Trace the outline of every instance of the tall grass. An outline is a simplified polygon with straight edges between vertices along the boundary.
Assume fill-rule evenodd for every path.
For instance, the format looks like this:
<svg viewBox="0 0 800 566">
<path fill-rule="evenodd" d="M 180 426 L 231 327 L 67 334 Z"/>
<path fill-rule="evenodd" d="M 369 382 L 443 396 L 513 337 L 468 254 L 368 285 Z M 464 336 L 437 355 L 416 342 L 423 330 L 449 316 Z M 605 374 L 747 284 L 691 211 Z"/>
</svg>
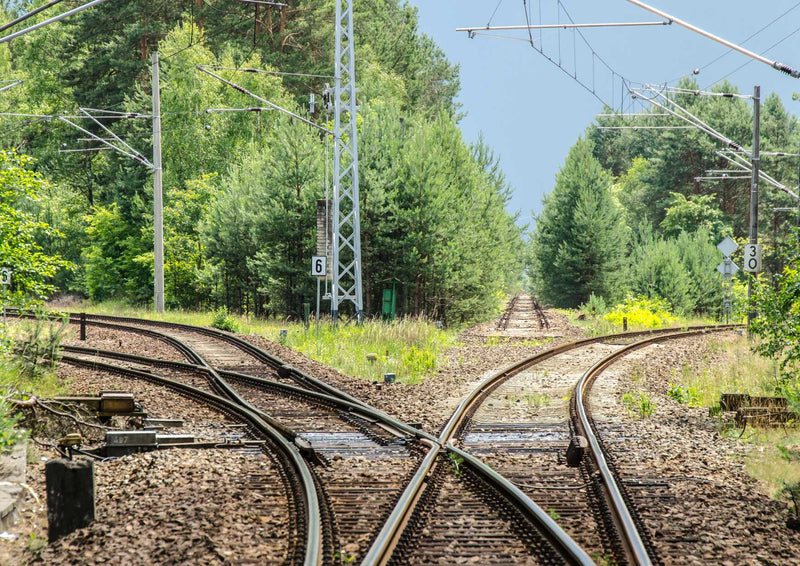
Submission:
<svg viewBox="0 0 800 566">
<path fill-rule="evenodd" d="M 717 404 L 722 393 L 745 393 L 756 396 L 775 395 L 778 384 L 777 363 L 752 352 L 747 337 L 732 341 L 718 339 L 709 341 L 709 349 L 721 358 L 720 363 L 706 364 L 697 369 L 685 364 L 680 370 L 673 371 L 673 384 L 687 392 L 686 399 L 691 406 L 710 407 Z"/>
<path fill-rule="evenodd" d="M 433 323 L 422 318 L 404 318 L 389 322 L 369 320 L 360 325 L 340 323 L 333 327 L 329 319 L 322 319 L 318 327 L 313 320 L 307 328 L 303 323 L 276 319 L 260 319 L 229 314 L 227 318 L 234 323 L 241 333 L 261 336 L 296 350 L 345 374 L 375 380 L 382 380 L 385 373 L 394 373 L 398 381 L 405 383 L 416 383 L 435 372 L 441 359 L 442 351 L 456 343 L 456 334 L 454 330 L 437 329 Z M 87 312 L 130 316 L 210 327 L 215 319 L 220 320 L 219 312 L 166 311 L 162 316 L 148 309 L 139 309 L 122 304 L 105 302 L 80 308 Z M 367 354 L 374 354 L 372 362 L 367 358 Z M 282 338 L 280 332 L 286 329 L 286 337 Z"/>
<path fill-rule="evenodd" d="M 745 393 L 755 396 L 770 396 L 778 393 L 780 384 L 777 362 L 751 351 L 751 344 L 745 336 L 735 340 L 716 339 L 709 342 L 709 348 L 713 357 L 705 360 L 698 366 L 686 365 L 674 373 L 668 395 L 674 399 L 692 406 L 711 407 L 718 404 L 721 393 Z M 786 428 L 764 429 L 748 427 L 744 430 L 735 427 L 722 430 L 725 435 L 753 446 L 744 460 L 749 474 L 765 484 L 773 497 L 785 497 L 784 487 L 788 485 L 797 485 L 800 480 L 800 429 L 790 423 Z"/>
</svg>

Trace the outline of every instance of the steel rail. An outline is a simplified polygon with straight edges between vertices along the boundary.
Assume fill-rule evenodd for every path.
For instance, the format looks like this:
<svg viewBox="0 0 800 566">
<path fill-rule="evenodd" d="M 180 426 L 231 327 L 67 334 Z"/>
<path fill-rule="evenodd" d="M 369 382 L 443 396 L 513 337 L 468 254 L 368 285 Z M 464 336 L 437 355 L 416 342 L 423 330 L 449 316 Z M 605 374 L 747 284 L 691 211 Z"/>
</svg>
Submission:
<svg viewBox="0 0 800 566">
<path fill-rule="evenodd" d="M 640 566 L 651 566 L 653 562 L 623 495 L 616 478 L 608 463 L 592 422 L 589 418 L 586 408 L 588 401 L 588 392 L 595 379 L 609 366 L 619 359 L 635 350 L 655 343 L 712 332 L 719 332 L 736 328 L 742 325 L 726 325 L 713 328 L 702 328 L 666 334 L 644 339 L 628 345 L 598 361 L 582 375 L 575 388 L 572 398 L 572 404 L 579 418 L 578 429 L 587 439 L 589 446 L 589 455 L 601 475 L 600 483 L 604 493 L 623 546 L 630 563 Z"/>
<path fill-rule="evenodd" d="M 228 399 L 171 379 L 146 372 L 68 356 L 62 356 L 61 361 L 73 365 L 137 378 L 168 387 L 192 398 L 198 399 L 222 409 L 236 418 L 249 423 L 252 427 L 275 443 L 285 454 L 300 477 L 304 498 L 306 521 L 305 558 L 303 562 L 305 566 L 317 566 L 323 563 L 322 548 L 322 526 L 319 503 L 314 476 L 296 446 L 289 442 L 284 435 L 250 409 Z"/>
<path fill-rule="evenodd" d="M 404 529 L 414 511 L 427 479 L 434 469 L 437 457 L 441 452 L 443 446 L 449 450 L 452 445 L 451 441 L 471 410 L 477 407 L 479 401 L 506 380 L 530 367 L 557 355 L 582 346 L 609 340 L 633 338 L 643 336 L 673 332 L 680 329 L 671 328 L 630 332 L 585 338 L 550 348 L 544 351 L 513 363 L 482 381 L 475 389 L 462 399 L 443 429 L 439 437 L 407 486 L 361 564 L 386 564 L 401 537 Z M 568 549 L 574 564 L 590 564 L 594 563 L 577 544 L 556 525 L 556 529 L 549 531 L 550 524 L 542 525 L 555 539 L 564 543 L 563 548 Z M 488 478 L 505 493 L 512 495 L 512 500 L 516 499 L 518 488 L 506 479 L 497 484 L 495 480 L 503 476 Z M 537 522 L 542 510 L 529 498 L 523 494 L 526 500 L 525 508 L 529 518 Z M 731 330 L 741 325 L 705 325 L 691 328 L 697 331 L 705 331 L 710 329 Z M 476 469 L 486 477 L 487 466 Z"/>
<path fill-rule="evenodd" d="M 90 320 L 104 321 L 117 321 L 130 323 L 188 330 L 216 338 L 225 341 L 273 368 L 277 370 L 282 377 L 293 379 L 308 386 L 360 405 L 369 406 L 363 401 L 292 366 L 275 356 L 254 345 L 231 334 L 219 330 L 185 324 L 129 317 L 121 317 L 109 315 L 98 315 L 86 314 L 87 323 Z M 65 313 L 71 317 L 80 313 Z"/>
<path fill-rule="evenodd" d="M 218 370 L 219 375 L 247 382 L 260 387 L 272 389 L 299 396 L 309 397 L 321 404 L 326 404 L 346 411 L 357 416 L 365 416 L 383 423 L 389 427 L 413 437 L 436 443 L 436 437 L 390 416 L 372 407 L 354 403 L 339 397 L 293 385 L 234 371 Z M 88 348 L 76 346 L 61 346 L 63 351 L 126 361 L 137 362 L 165 368 L 203 372 L 207 372 L 207 368 L 201 365 L 183 362 L 169 361 L 160 359 L 93 348 Z"/>
<path fill-rule="evenodd" d="M 181 341 L 173 337 L 157 331 L 135 327 L 131 327 L 103 321 L 85 320 L 86 324 L 106 328 L 136 333 L 148 336 L 167 343 L 179 351 L 189 360 L 204 368 L 210 377 L 210 385 L 218 393 L 229 398 L 255 412 L 273 427 L 281 431 L 288 440 L 298 441 L 298 435 L 293 431 L 266 413 L 249 404 L 223 379 L 215 369 L 211 366 L 193 349 Z M 310 449 L 304 441 L 300 440 L 301 444 L 300 448 L 304 450 Z M 29 317 L 34 316 L 18 311 L 18 317 Z M 69 318 L 71 325 L 82 321 Z"/>
</svg>

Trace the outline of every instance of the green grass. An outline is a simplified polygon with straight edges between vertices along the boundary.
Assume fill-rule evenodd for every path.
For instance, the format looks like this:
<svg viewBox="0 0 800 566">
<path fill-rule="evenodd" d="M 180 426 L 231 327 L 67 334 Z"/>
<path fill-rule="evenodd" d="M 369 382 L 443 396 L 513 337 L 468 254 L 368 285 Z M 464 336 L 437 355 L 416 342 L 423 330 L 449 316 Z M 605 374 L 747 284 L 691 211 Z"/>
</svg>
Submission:
<svg viewBox="0 0 800 566">
<path fill-rule="evenodd" d="M 57 348 L 68 331 L 67 323 L 38 319 L 17 321 L 9 320 L 5 328 L 0 329 L 3 337 L 0 346 L 0 453 L 9 450 L 17 443 L 27 437 L 27 433 L 18 427 L 23 416 L 14 408 L 13 400 L 26 400 L 32 396 L 45 398 L 63 394 L 67 391 L 67 385 L 57 377 L 55 362 L 51 359 L 58 354 Z"/>
<path fill-rule="evenodd" d="M 149 309 L 138 309 L 123 304 L 106 302 L 73 309 L 96 314 L 110 314 L 176 322 L 201 326 L 211 326 L 214 321 L 224 324 L 234 324 L 240 333 L 258 335 L 283 344 L 348 375 L 382 381 L 384 373 L 396 373 L 397 381 L 408 384 L 417 383 L 435 372 L 442 358 L 442 351 L 456 344 L 457 331 L 448 329 L 438 330 L 432 322 L 419 318 L 407 318 L 388 323 L 380 321 L 367 321 L 361 325 L 339 323 L 334 329 L 328 320 L 321 321 L 318 329 L 313 320 L 307 329 L 302 323 L 273 319 L 260 319 L 217 312 L 167 311 L 162 316 Z M 281 339 L 280 330 L 286 329 L 286 337 Z M 367 354 L 375 354 L 373 362 L 368 359 Z"/>
<path fill-rule="evenodd" d="M 622 403 L 626 409 L 629 417 L 636 417 L 643 419 L 652 415 L 655 405 L 651 400 L 649 394 L 642 392 L 627 392 L 621 396 Z"/>
<path fill-rule="evenodd" d="M 722 357 L 721 363 L 704 363 L 702 368 L 696 369 L 689 365 L 685 365 L 679 370 L 674 370 L 668 395 L 674 399 L 692 406 L 709 407 L 718 404 L 722 393 L 745 393 L 756 396 L 774 395 L 777 384 L 777 363 L 752 352 L 746 336 L 733 341 L 721 339 L 710 339 L 709 346 L 711 353 Z"/>
<path fill-rule="evenodd" d="M 778 370 L 776 362 L 752 352 L 747 337 L 743 336 L 733 340 L 723 338 L 709 339 L 709 350 L 713 358 L 709 357 L 694 366 L 686 365 L 674 373 L 667 394 L 670 398 L 690 406 L 711 407 L 718 405 L 721 393 L 747 393 L 754 396 L 769 396 L 775 394 L 778 383 Z M 749 474 L 764 484 L 773 497 L 789 501 L 786 486 L 796 486 L 800 481 L 800 429 L 791 423 L 784 428 L 762 429 L 749 426 L 743 431 L 738 427 L 727 425 L 722 431 L 723 435 L 751 445 L 745 460 L 745 465 Z"/>
</svg>

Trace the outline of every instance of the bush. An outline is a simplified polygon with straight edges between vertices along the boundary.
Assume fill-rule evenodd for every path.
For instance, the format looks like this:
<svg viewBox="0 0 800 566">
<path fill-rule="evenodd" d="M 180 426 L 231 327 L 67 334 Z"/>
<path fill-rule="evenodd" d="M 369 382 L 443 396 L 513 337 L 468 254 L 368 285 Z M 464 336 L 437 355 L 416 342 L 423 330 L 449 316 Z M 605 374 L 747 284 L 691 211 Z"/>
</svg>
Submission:
<svg viewBox="0 0 800 566">
<path fill-rule="evenodd" d="M 581 313 L 588 317 L 604 316 L 607 312 L 608 308 L 605 301 L 602 297 L 592 293 L 587 301 L 579 307 Z"/>
<path fill-rule="evenodd" d="M 229 332 L 238 332 L 238 324 L 229 314 L 227 308 L 223 306 L 215 311 L 212 318 L 211 326 L 218 329 Z"/>
<path fill-rule="evenodd" d="M 656 328 L 674 322 L 677 318 L 669 311 L 669 305 L 666 301 L 659 299 L 649 299 L 642 296 L 634 298 L 629 296 L 623 303 L 617 305 L 603 317 L 616 326 L 622 326 L 623 318 L 627 318 L 629 327 L 639 327 Z"/>
</svg>

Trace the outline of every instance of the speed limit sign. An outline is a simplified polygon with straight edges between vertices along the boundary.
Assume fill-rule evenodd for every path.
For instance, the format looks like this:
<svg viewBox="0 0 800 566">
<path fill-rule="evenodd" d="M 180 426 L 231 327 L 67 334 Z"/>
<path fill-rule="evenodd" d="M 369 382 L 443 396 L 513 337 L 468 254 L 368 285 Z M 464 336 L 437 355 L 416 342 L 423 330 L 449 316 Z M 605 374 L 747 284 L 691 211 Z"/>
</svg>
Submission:
<svg viewBox="0 0 800 566">
<path fill-rule="evenodd" d="M 744 270 L 748 272 L 757 272 L 761 271 L 761 246 L 758 244 L 746 244 L 744 247 Z"/>
<path fill-rule="evenodd" d="M 312 256 L 311 276 L 325 276 L 327 272 L 326 265 L 326 256 Z"/>
</svg>

